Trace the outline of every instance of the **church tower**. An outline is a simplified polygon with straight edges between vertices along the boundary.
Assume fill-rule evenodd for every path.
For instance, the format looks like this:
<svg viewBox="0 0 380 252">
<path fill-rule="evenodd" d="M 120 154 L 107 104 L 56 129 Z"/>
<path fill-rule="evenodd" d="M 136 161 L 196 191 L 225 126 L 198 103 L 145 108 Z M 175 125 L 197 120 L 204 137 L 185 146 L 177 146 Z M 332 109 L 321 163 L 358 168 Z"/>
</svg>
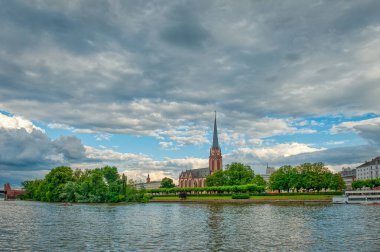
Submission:
<svg viewBox="0 0 380 252">
<path fill-rule="evenodd" d="M 222 170 L 222 156 L 220 147 L 218 141 L 217 129 L 216 116 L 216 111 L 215 113 L 214 128 L 213 137 L 213 141 L 212 145 L 210 149 L 209 164 L 209 168 L 210 174 L 213 174 L 215 171 Z"/>
</svg>

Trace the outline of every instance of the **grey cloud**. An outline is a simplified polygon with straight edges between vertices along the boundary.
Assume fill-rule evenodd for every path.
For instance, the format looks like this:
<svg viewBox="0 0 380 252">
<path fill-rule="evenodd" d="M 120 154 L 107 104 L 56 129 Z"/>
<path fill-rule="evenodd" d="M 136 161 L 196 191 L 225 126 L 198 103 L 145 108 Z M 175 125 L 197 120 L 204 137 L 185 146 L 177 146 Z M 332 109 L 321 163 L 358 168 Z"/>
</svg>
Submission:
<svg viewBox="0 0 380 252">
<path fill-rule="evenodd" d="M 341 165 L 362 163 L 372 158 L 380 155 L 380 150 L 379 145 L 361 145 L 357 146 L 353 146 L 334 148 L 314 152 L 306 153 L 299 154 L 286 157 L 280 157 L 272 159 L 261 159 L 253 154 L 244 154 L 237 152 L 227 155 L 226 162 L 232 162 L 238 160 L 245 163 L 252 165 L 253 168 L 262 172 L 264 168 L 268 163 L 270 167 L 271 166 L 278 167 L 285 165 L 297 165 L 308 162 L 322 162 L 328 165 Z"/>
<path fill-rule="evenodd" d="M 56 149 L 57 153 L 62 153 L 67 160 L 70 161 L 75 161 L 77 162 L 82 160 L 85 159 L 85 149 L 82 143 L 81 144 L 81 140 L 76 137 L 70 136 L 62 136 L 56 140 L 55 139 L 52 143 L 53 145 Z"/>
<path fill-rule="evenodd" d="M 301 154 L 282 159 L 279 163 L 277 160 L 277 164 L 290 164 L 294 165 L 303 163 L 308 162 L 323 162 L 330 165 L 337 165 L 355 163 L 360 163 L 380 155 L 380 151 L 379 146 L 366 145 L 357 146 L 336 148 L 315 152 Z"/>
<path fill-rule="evenodd" d="M 1 128 L 0 131 L 0 171 L 3 173 L 11 171 L 32 171 L 52 168 L 57 165 L 64 164 L 86 160 L 83 146 L 80 140 L 75 137 L 61 137 L 58 139 L 53 141 L 42 132 L 38 130 L 33 130 L 30 134 L 24 129 L 15 129 L 9 130 Z"/>
<path fill-rule="evenodd" d="M 356 113 L 378 113 L 380 109 L 378 98 L 378 78 L 371 79 L 362 74 L 367 69 L 377 64 L 376 60 L 364 60 L 356 54 L 359 49 L 379 38 L 378 33 L 367 29 L 378 26 L 379 5 L 375 2 L 365 2 L 259 1 L 217 1 L 203 2 L 199 1 L 167 2 L 156 1 L 136 2 L 113 1 L 109 2 L 57 2 L 41 1 L 37 3 L 12 1 L 0 3 L 0 26 L 2 30 L 0 37 L 0 105 L 2 109 L 47 123 L 53 122 L 100 132 L 151 135 L 157 130 L 169 130 L 190 122 L 204 127 L 210 125 L 209 118 L 215 108 L 232 120 L 225 120 L 225 129 L 236 129 L 235 125 L 246 125 L 239 128 L 240 133 L 249 131 L 247 119 L 253 121 L 269 114 L 275 117 L 298 117 L 313 115 Z M 344 37 L 333 29 L 344 30 L 340 24 L 361 32 L 347 32 Z M 366 13 L 362 21 L 360 13 Z"/>
<path fill-rule="evenodd" d="M 183 47 L 188 48 L 201 48 L 210 35 L 208 31 L 201 25 L 195 16 L 195 12 L 187 6 L 175 6 L 170 12 L 168 16 L 168 24 L 162 29 L 161 33 L 161 37 L 166 41 L 172 44 Z"/>
</svg>

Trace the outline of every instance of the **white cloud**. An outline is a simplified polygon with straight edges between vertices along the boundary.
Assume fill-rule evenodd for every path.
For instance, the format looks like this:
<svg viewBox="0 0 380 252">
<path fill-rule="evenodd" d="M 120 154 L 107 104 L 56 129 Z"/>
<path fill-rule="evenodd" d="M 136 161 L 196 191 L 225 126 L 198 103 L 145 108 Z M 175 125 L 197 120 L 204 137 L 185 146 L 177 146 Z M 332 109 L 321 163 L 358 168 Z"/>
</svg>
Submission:
<svg viewBox="0 0 380 252">
<path fill-rule="evenodd" d="M 277 159 L 280 158 L 287 157 L 303 153 L 307 153 L 319 151 L 324 150 L 323 148 L 314 148 L 307 144 L 294 142 L 292 143 L 277 144 L 277 145 L 271 147 L 257 148 L 252 149 L 250 148 L 241 148 L 236 151 L 236 154 L 251 155 L 253 155 L 263 160 Z"/>
<path fill-rule="evenodd" d="M 48 127 L 52 129 L 59 129 L 70 130 L 70 131 L 74 130 L 74 128 L 64 124 L 56 123 L 50 123 L 49 125 L 48 123 Z"/>
<path fill-rule="evenodd" d="M 97 149 L 93 147 L 87 146 L 85 146 L 85 153 L 87 158 L 96 160 L 100 160 L 105 162 L 110 161 L 128 161 L 143 162 L 152 160 L 146 155 L 140 154 L 127 153 L 123 153 L 108 149 Z"/>
<path fill-rule="evenodd" d="M 345 141 L 329 141 L 325 143 L 328 145 L 341 145 L 345 143 Z"/>
<path fill-rule="evenodd" d="M 352 169 L 354 169 L 363 163 L 352 163 L 346 164 L 342 163 L 344 164 L 335 165 L 331 165 L 331 164 L 325 166 L 327 167 L 334 172 L 338 172 L 342 171 L 342 168 L 346 168 L 348 167 Z"/>
<path fill-rule="evenodd" d="M 30 133 L 34 130 L 36 130 L 40 131 L 44 133 L 45 131 L 42 129 L 34 125 L 31 121 L 27 120 L 22 117 L 18 116 L 8 116 L 1 113 L 0 114 L 0 128 L 9 129 L 24 129 L 29 133 Z"/>
<path fill-rule="evenodd" d="M 380 117 L 376 117 L 376 118 L 367 119 L 358 121 L 352 121 L 344 122 L 340 124 L 336 125 L 333 126 L 330 131 L 332 134 L 336 134 L 341 132 L 352 131 L 359 131 L 361 127 L 366 126 L 375 126 L 380 127 Z"/>
<path fill-rule="evenodd" d="M 173 142 L 159 142 L 160 147 L 164 149 L 167 149 L 173 145 Z"/>
<path fill-rule="evenodd" d="M 97 134 L 96 134 L 95 138 L 97 141 L 101 141 L 105 140 L 109 141 L 111 139 L 112 135 L 113 134 L 105 133 L 99 133 Z"/>
</svg>

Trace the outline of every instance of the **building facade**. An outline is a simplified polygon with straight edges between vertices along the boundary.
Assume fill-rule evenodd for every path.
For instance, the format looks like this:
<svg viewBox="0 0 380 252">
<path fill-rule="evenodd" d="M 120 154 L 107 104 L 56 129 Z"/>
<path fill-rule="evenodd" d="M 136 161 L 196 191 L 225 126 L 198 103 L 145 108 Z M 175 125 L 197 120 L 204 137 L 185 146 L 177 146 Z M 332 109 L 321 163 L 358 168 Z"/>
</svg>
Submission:
<svg viewBox="0 0 380 252">
<path fill-rule="evenodd" d="M 364 163 L 356 168 L 356 178 L 359 180 L 365 180 L 379 178 L 380 176 L 380 157 L 376 157 L 370 161 L 368 161 Z"/>
<path fill-rule="evenodd" d="M 264 174 L 259 175 L 262 176 L 266 182 L 270 182 L 269 181 L 271 174 L 275 172 L 277 170 L 273 167 L 269 167 L 267 164 L 266 173 Z"/>
<path fill-rule="evenodd" d="M 356 169 L 352 169 L 349 167 L 345 168 L 343 167 L 341 172 L 339 172 L 343 179 L 346 185 L 346 189 L 349 190 L 353 189 L 352 188 L 352 182 L 356 180 Z"/>
<path fill-rule="evenodd" d="M 223 165 L 222 160 L 222 154 L 220 146 L 219 146 L 217 130 L 216 113 L 215 114 L 214 126 L 213 137 L 213 141 L 212 145 L 210 149 L 209 158 L 209 167 L 205 168 L 194 169 L 183 171 L 179 176 L 179 187 L 183 188 L 190 187 L 205 187 L 206 177 L 211 174 L 219 170 L 222 170 Z"/>
<path fill-rule="evenodd" d="M 160 188 L 161 184 L 161 181 L 151 181 L 149 174 L 148 175 L 145 183 L 136 183 L 135 186 L 136 188 L 141 189 L 156 189 Z"/>
</svg>

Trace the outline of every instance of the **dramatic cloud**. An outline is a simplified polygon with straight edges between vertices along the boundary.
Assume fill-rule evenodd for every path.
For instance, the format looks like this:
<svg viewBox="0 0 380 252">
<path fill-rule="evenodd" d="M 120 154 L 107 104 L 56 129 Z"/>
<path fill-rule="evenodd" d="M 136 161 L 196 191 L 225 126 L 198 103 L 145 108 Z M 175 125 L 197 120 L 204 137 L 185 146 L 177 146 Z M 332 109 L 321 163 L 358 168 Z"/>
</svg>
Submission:
<svg viewBox="0 0 380 252">
<path fill-rule="evenodd" d="M 61 136 L 60 138 L 54 140 L 50 139 L 47 135 L 30 121 L 21 118 L 16 116 L 8 116 L 0 114 L 1 119 L 0 136 L 0 170 L 2 174 L 11 171 L 28 171 L 50 169 L 53 165 L 68 164 L 86 159 L 85 150 L 80 139 L 71 136 L 65 137 Z"/>
<path fill-rule="evenodd" d="M 172 130 L 183 123 L 180 119 L 206 125 L 206 114 L 216 109 L 229 117 L 237 111 L 245 113 L 253 122 L 265 114 L 298 116 L 306 114 L 355 113 L 379 112 L 380 105 L 377 101 L 379 57 L 375 55 L 380 45 L 380 19 L 375 10 L 380 10 L 379 2 L 341 2 L 313 4 L 302 1 L 288 1 L 280 4 L 269 1 L 263 2 L 177 2 L 167 3 L 154 2 L 139 3 L 119 2 L 89 3 L 85 1 L 50 4 L 44 1 L 36 3 L 13 1 L 3 5 L 0 23 L 2 28 L 0 54 L 1 108 L 26 117 L 82 129 L 112 133 L 151 134 L 153 129 Z M 233 123 L 241 126 L 245 119 L 237 117 Z M 357 17 L 366 12 L 366 23 Z M 359 94 L 366 99 L 354 99 Z M 232 122 L 224 126 L 233 129 Z"/>
<path fill-rule="evenodd" d="M 342 132 L 353 131 L 355 132 L 364 139 L 369 142 L 373 144 L 380 145 L 380 117 L 370 119 L 357 121 L 352 121 L 344 122 L 338 125 L 334 125 L 331 130 L 332 133 L 335 134 Z"/>
<path fill-rule="evenodd" d="M 31 170 L 58 163 L 74 163 L 91 166 L 98 162 L 117 160 L 140 164 L 140 158 L 150 158 L 149 165 L 155 169 L 158 178 L 160 166 L 166 172 L 176 173 L 181 165 L 169 167 L 169 163 L 156 163 L 152 160 L 180 159 L 177 153 L 184 149 L 192 151 L 191 156 L 200 157 L 198 150 L 209 145 L 212 130 L 213 110 L 217 111 L 220 139 L 227 150 L 226 160 L 248 162 L 255 164 L 269 162 L 279 164 L 288 160 L 322 159 L 333 163 L 348 164 L 347 158 L 357 163 L 378 153 L 380 124 L 377 118 L 380 114 L 380 73 L 380 1 L 345 1 L 159 1 L 16 1 L 0 2 L 0 111 L 7 115 L 0 113 L 1 167 L 9 171 L 28 164 Z M 125 136 L 151 138 L 158 150 L 132 157 L 125 153 L 117 154 L 105 148 L 98 150 L 93 146 L 118 140 L 121 135 Z M 349 146 L 353 141 L 337 137 L 346 134 L 358 135 L 368 143 L 360 146 Z M 85 148 L 79 138 L 88 133 L 96 140 L 96 144 L 87 139 Z M 327 145 L 341 143 L 338 148 L 323 150 Z M 58 137 L 64 130 L 66 136 L 52 140 L 49 136 Z M 77 137 L 66 137 L 70 132 Z"/>
</svg>

